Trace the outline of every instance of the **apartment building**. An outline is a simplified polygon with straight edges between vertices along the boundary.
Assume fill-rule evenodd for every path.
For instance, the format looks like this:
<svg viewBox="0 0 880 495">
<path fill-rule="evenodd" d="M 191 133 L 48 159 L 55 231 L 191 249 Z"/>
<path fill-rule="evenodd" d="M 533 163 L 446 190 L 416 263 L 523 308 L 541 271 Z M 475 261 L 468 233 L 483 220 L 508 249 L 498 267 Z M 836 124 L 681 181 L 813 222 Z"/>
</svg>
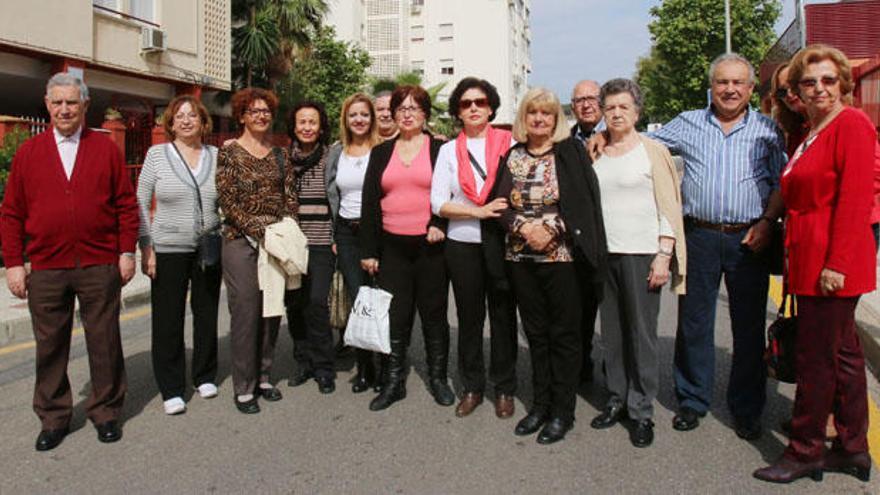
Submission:
<svg viewBox="0 0 880 495">
<path fill-rule="evenodd" d="M 331 11 L 327 22 L 334 26 L 340 39 L 360 44 L 372 56 L 371 74 L 380 77 L 392 77 L 402 72 L 414 71 L 421 74 L 425 87 L 446 83 L 440 95 L 444 100 L 461 78 L 471 76 L 487 79 L 499 89 L 502 104 L 496 119 L 496 123 L 511 123 L 515 117 L 516 105 L 528 88 L 528 75 L 531 71 L 530 50 L 531 35 L 529 27 L 530 0 L 331 0 Z"/>
<path fill-rule="evenodd" d="M 180 93 L 199 94 L 231 89 L 230 47 L 231 0 L 0 0 L 0 111 L 0 115 L 41 117 L 46 114 L 42 101 L 46 81 L 51 74 L 60 71 L 69 71 L 81 76 L 90 88 L 92 100 L 88 117 L 88 125 L 100 125 L 106 107 L 113 107 L 123 114 L 126 128 L 150 130 L 156 115 L 173 96 Z M 213 99 L 205 95 L 204 101 L 209 104 Z"/>
</svg>

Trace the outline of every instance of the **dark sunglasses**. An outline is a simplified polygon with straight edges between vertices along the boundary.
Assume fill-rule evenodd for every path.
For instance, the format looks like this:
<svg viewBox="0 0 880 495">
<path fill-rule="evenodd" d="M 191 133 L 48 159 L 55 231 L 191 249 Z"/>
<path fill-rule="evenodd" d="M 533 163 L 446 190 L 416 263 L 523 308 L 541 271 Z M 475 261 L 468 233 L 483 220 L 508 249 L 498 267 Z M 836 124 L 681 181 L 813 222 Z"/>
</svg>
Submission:
<svg viewBox="0 0 880 495">
<path fill-rule="evenodd" d="M 790 93 L 790 89 L 788 88 L 778 88 L 775 92 L 775 98 L 781 101 L 785 100 Z"/>
<path fill-rule="evenodd" d="M 815 78 L 801 79 L 798 83 L 801 88 L 807 89 L 811 89 L 815 88 L 820 80 L 824 88 L 825 87 L 834 86 L 839 80 L 839 76 L 831 76 L 827 75 L 817 79 Z"/>
<path fill-rule="evenodd" d="M 471 100 L 467 99 L 461 99 L 459 102 L 459 110 L 465 110 L 469 109 L 472 105 L 476 105 L 479 108 L 489 108 L 489 103 L 488 99 L 484 97 Z"/>
</svg>

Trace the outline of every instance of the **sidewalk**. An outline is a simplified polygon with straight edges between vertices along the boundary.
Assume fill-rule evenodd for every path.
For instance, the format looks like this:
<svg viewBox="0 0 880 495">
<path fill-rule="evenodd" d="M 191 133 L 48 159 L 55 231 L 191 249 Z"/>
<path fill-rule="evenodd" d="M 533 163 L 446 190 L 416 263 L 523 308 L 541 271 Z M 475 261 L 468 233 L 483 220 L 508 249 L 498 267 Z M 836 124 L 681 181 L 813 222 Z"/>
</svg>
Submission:
<svg viewBox="0 0 880 495">
<path fill-rule="evenodd" d="M 10 293 L 5 280 L 5 269 L 0 268 L 0 347 L 15 342 L 19 342 L 33 339 L 33 334 L 30 317 L 26 300 L 18 299 Z M 140 264 L 138 260 L 135 277 L 122 288 L 122 311 L 139 305 L 150 304 L 150 278 L 140 272 Z M 74 327 L 80 326 L 79 312 L 75 312 Z"/>
</svg>

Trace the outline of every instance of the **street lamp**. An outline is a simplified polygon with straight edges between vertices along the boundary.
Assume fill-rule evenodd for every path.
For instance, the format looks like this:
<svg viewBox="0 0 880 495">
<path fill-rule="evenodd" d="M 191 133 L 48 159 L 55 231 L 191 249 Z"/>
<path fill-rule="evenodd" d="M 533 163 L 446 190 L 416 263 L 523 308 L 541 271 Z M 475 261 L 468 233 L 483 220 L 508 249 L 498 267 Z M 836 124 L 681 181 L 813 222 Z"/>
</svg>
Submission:
<svg viewBox="0 0 880 495">
<path fill-rule="evenodd" d="M 806 25 L 804 11 L 804 4 L 803 0 L 795 0 L 795 9 L 796 21 L 798 26 L 799 34 L 799 47 L 802 48 L 806 46 Z"/>
<path fill-rule="evenodd" d="M 725 0 L 724 7 L 725 5 L 725 33 L 726 53 L 732 53 L 731 38 L 731 23 L 730 4 L 730 0 Z"/>
</svg>

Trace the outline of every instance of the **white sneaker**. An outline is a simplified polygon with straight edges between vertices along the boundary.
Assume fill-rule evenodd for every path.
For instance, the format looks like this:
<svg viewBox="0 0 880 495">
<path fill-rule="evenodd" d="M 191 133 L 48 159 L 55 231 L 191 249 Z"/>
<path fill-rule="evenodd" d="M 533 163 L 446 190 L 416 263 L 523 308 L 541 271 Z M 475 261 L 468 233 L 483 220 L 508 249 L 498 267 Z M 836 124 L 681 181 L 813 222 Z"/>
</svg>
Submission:
<svg viewBox="0 0 880 495">
<path fill-rule="evenodd" d="M 167 415 L 175 415 L 184 413 L 186 410 L 186 406 L 184 400 L 180 397 L 174 397 L 170 399 L 163 402 L 164 410 Z"/>
<path fill-rule="evenodd" d="M 218 394 L 218 390 L 216 386 L 212 383 L 203 383 L 197 387 L 198 392 L 201 398 L 206 399 L 215 398 Z"/>
</svg>

